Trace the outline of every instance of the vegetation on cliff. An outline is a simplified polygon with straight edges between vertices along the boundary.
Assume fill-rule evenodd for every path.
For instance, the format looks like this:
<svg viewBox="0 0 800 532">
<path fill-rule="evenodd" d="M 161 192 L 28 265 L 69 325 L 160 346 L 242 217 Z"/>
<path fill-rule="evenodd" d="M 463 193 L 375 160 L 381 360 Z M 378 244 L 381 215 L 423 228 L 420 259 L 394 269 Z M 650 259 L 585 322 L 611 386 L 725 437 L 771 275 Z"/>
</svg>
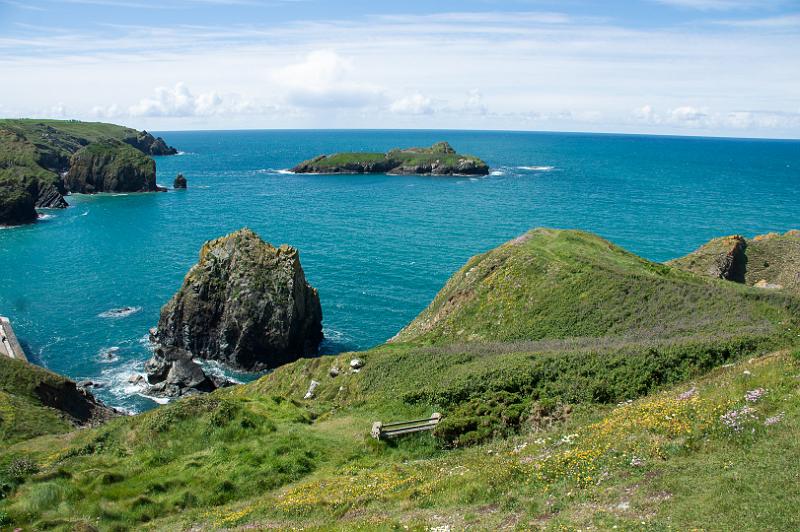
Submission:
<svg viewBox="0 0 800 532">
<path fill-rule="evenodd" d="M 96 424 L 112 416 L 113 412 L 100 404 L 88 393 L 78 388 L 74 382 L 35 365 L 22 361 L 0 356 L 0 442 L 10 444 L 44 434 L 64 433 L 79 425 Z"/>
<path fill-rule="evenodd" d="M 112 124 L 71 121 L 23 119 L 1 119 L 0 124 L 0 225 L 10 225 L 35 221 L 37 208 L 62 208 L 66 206 L 63 196 L 66 192 L 137 191 L 155 191 L 155 167 L 150 155 L 167 155 L 178 153 L 161 139 L 144 132 Z M 75 162 L 81 163 L 80 169 L 71 170 Z"/>
<path fill-rule="evenodd" d="M 255 382 L 181 400 L 136 417 L 116 419 L 98 428 L 65 435 L 47 435 L 0 449 L 0 477 L 14 478 L 0 503 L 0 520 L 18 526 L 67 530 L 89 525 L 111 530 L 180 530 L 192 528 L 426 528 L 440 526 L 498 529 L 646 528 L 656 530 L 701 528 L 794 529 L 800 525 L 799 494 L 784 489 L 800 478 L 796 441 L 800 428 L 800 356 L 794 354 L 800 315 L 794 294 L 761 290 L 645 261 L 593 235 L 571 231 L 537 230 L 473 259 L 451 279 L 431 306 L 391 342 L 366 352 L 302 359 L 279 368 Z M 441 411 L 445 417 L 435 433 L 378 443 L 368 436 L 372 421 L 420 418 Z"/>
<path fill-rule="evenodd" d="M 377 173 L 412 175 L 485 175 L 489 173 L 488 165 L 477 157 L 459 154 L 446 142 L 439 142 L 427 148 L 394 149 L 386 153 L 350 152 L 319 156 L 299 164 L 291 170 L 296 173 L 348 174 Z"/>
</svg>

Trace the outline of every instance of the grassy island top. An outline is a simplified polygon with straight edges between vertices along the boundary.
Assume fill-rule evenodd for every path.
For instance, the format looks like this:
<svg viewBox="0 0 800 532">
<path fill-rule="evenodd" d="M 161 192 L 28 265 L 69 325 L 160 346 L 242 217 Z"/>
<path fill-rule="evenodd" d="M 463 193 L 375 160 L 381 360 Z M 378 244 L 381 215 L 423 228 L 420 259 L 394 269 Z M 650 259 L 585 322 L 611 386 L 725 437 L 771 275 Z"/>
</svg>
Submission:
<svg viewBox="0 0 800 532">
<path fill-rule="evenodd" d="M 403 149 L 396 148 L 386 153 L 368 152 L 346 152 L 329 155 L 321 155 L 301 163 L 292 169 L 295 173 L 384 173 L 409 175 L 413 174 L 424 175 L 488 175 L 488 165 L 478 157 L 458 153 L 446 142 L 438 142 L 429 147 L 415 147 Z"/>
</svg>

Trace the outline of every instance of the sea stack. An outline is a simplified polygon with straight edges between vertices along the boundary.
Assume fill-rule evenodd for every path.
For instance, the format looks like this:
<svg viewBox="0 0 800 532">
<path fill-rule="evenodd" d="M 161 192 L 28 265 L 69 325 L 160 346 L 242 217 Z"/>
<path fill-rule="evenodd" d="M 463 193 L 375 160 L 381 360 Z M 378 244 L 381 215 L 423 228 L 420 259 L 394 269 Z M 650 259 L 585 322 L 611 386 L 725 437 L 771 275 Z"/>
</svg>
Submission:
<svg viewBox="0 0 800 532">
<path fill-rule="evenodd" d="M 254 371 L 273 368 L 316 352 L 322 337 L 322 312 L 317 291 L 307 283 L 296 248 L 285 245 L 275 247 L 265 242 L 250 229 L 242 229 L 229 235 L 206 243 L 201 249 L 199 262 L 189 270 L 180 289 L 162 309 L 155 337 L 158 346 L 182 348 L 194 357 L 216 360 L 238 369 Z"/>
<path fill-rule="evenodd" d="M 176 177 L 173 184 L 173 188 L 176 189 L 187 189 L 187 181 L 185 177 L 182 173 L 178 173 Z"/>
</svg>

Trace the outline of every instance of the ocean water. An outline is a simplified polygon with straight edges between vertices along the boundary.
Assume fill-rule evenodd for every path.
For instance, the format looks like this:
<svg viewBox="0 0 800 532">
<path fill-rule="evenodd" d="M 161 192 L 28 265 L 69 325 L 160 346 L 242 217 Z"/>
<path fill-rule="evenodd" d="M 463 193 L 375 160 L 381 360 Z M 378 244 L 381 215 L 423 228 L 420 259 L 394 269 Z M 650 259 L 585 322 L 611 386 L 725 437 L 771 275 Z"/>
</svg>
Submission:
<svg viewBox="0 0 800 532">
<path fill-rule="evenodd" d="M 70 196 L 70 209 L 48 212 L 38 224 L 0 230 L 0 314 L 10 316 L 33 361 L 76 379 L 91 379 L 106 385 L 96 393 L 110 404 L 135 411 L 155 406 L 125 381 L 149 356 L 146 334 L 158 321 L 159 309 L 177 289 L 203 242 L 247 225 L 273 244 L 289 243 L 299 248 L 307 279 L 319 289 L 324 313 L 325 353 L 368 348 L 389 339 L 427 305 L 450 275 L 471 256 L 485 251 L 536 226 L 591 230 L 647 258 L 662 261 L 685 254 L 714 236 L 737 233 L 748 236 L 800 227 L 800 141 L 778 141 L 578 134 L 444 131 L 230 131 L 226 132 L 161 132 L 167 141 L 182 151 L 182 155 L 157 158 L 158 183 L 169 186 L 178 171 L 187 175 L 189 190 L 149 194 Z M 316 154 L 347 150 L 383 151 L 398 146 L 427 145 L 447 139 L 459 151 L 482 156 L 491 166 L 492 174 L 484 178 L 452 177 L 348 176 L 292 175 L 285 169 Z M 128 306 L 135 311 L 124 317 L 103 316 L 108 310 Z M 239 373 L 241 381 L 254 376 Z"/>
</svg>

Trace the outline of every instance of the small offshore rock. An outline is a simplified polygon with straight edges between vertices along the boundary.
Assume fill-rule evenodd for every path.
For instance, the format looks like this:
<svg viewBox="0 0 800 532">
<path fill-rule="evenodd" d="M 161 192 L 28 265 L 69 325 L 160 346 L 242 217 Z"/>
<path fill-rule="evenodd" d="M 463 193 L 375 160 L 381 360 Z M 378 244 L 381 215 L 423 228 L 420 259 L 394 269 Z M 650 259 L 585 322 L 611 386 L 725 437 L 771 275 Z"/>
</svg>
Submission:
<svg viewBox="0 0 800 532">
<path fill-rule="evenodd" d="M 154 396 L 172 398 L 200 392 L 210 392 L 218 387 L 204 372 L 201 366 L 192 359 L 191 353 L 180 348 L 172 347 L 158 347 L 155 351 L 152 358 L 145 363 L 146 379 L 149 386 L 146 393 Z"/>
<path fill-rule="evenodd" d="M 310 399 L 314 397 L 314 393 L 316 389 L 319 385 L 320 384 L 317 380 L 312 380 L 308 389 L 304 397 L 305 400 Z"/>
<path fill-rule="evenodd" d="M 175 189 L 186 189 L 187 187 L 187 181 L 185 177 L 182 173 L 179 173 L 175 178 L 173 185 L 174 190 Z"/>
<path fill-rule="evenodd" d="M 364 360 L 360 358 L 355 358 L 350 361 L 350 365 L 351 369 L 357 370 L 363 367 L 364 365 Z"/>
</svg>

